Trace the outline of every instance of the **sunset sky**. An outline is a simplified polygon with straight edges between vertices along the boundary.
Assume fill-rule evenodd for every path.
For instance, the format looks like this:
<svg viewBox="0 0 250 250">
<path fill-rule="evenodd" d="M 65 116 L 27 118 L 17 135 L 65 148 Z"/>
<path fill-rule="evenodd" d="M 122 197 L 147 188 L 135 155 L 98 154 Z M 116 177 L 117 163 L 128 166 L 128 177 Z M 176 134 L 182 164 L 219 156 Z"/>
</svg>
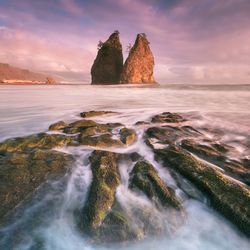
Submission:
<svg viewBox="0 0 250 250">
<path fill-rule="evenodd" d="M 90 82 L 90 69 L 97 52 L 97 44 L 99 40 L 105 41 L 114 30 L 119 30 L 125 58 L 127 45 L 134 42 L 136 34 L 142 32 L 146 33 L 155 57 L 155 79 L 161 83 L 211 83 L 250 84 L 250 0 L 244 0 L 96 0 L 88 1 L 82 0 L 0 0 L 0 62 L 9 63 L 16 66 L 30 69 L 34 71 L 49 73 L 56 76 L 62 76 L 68 79 L 86 82 Z"/>
</svg>

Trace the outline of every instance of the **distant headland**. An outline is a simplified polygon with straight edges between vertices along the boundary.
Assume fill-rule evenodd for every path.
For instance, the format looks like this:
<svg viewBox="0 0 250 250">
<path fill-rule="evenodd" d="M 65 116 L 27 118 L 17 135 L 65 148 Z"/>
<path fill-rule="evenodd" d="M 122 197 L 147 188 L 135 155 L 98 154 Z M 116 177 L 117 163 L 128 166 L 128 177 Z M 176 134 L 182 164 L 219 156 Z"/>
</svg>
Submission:
<svg viewBox="0 0 250 250">
<path fill-rule="evenodd" d="M 21 69 L 4 63 L 0 63 L 0 84 L 26 85 L 31 84 L 29 85 L 36 84 L 54 84 L 58 83 L 55 78 L 51 76 L 47 76 L 43 74 L 37 73 L 32 72 L 26 69 Z"/>
</svg>

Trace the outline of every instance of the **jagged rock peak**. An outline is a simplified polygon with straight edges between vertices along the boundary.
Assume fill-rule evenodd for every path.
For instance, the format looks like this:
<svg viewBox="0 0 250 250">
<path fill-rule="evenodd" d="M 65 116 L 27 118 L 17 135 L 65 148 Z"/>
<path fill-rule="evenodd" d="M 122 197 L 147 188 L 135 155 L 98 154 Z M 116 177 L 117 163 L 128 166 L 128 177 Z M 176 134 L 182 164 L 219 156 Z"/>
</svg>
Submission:
<svg viewBox="0 0 250 250">
<path fill-rule="evenodd" d="M 153 55 L 149 46 L 149 43 L 144 33 L 140 33 L 142 34 L 138 34 L 135 42 L 129 53 L 129 55 L 124 65 L 123 70 L 121 77 L 121 83 L 155 83 L 154 77 L 153 74 L 154 63 L 154 59 Z"/>
<path fill-rule="evenodd" d="M 120 78 L 122 71 L 123 65 L 123 61 L 122 46 L 120 42 L 119 36 L 119 32 L 115 30 L 115 32 L 111 34 L 107 41 L 103 43 L 99 41 L 99 48 L 97 56 L 95 60 L 91 69 L 92 83 L 93 84 L 117 84 L 120 82 Z"/>
</svg>

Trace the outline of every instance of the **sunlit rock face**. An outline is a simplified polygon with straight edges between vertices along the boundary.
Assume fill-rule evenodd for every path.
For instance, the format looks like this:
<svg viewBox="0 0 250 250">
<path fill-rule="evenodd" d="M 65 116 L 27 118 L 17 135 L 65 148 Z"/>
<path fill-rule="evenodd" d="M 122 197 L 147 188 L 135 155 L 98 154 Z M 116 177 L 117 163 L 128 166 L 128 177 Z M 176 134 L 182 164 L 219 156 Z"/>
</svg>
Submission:
<svg viewBox="0 0 250 250">
<path fill-rule="evenodd" d="M 154 77 L 153 74 L 154 63 L 154 59 L 153 55 L 149 46 L 149 43 L 145 35 L 146 34 L 138 34 L 134 45 L 131 49 L 129 53 L 129 55 L 124 65 L 122 74 L 121 79 L 121 83 L 155 83 Z"/>
<path fill-rule="evenodd" d="M 93 84 L 117 84 L 120 82 L 120 78 L 122 71 L 123 65 L 123 61 L 122 46 L 120 42 L 119 36 L 119 32 L 114 32 L 114 33 L 110 35 L 110 36 L 106 42 L 102 44 L 101 48 L 99 50 L 96 58 L 91 69 L 92 83 Z"/>
</svg>

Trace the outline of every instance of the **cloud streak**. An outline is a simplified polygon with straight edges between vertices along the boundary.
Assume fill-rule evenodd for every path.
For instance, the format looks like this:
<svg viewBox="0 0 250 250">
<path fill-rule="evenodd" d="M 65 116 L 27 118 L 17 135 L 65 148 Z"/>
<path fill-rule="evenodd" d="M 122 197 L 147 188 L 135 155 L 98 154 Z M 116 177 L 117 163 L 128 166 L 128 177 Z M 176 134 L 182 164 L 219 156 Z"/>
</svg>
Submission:
<svg viewBox="0 0 250 250">
<path fill-rule="evenodd" d="M 250 21 L 250 2 L 246 0 L 224 0 L 220 1 L 212 0 L 126 0 L 115 1 L 111 0 L 96 0 L 92 1 L 78 0 L 49 0 L 45 1 L 33 0 L 0 0 L 0 61 L 14 64 L 20 67 L 30 68 L 38 71 L 51 72 L 65 76 L 75 77 L 80 80 L 89 81 L 90 68 L 96 53 L 96 45 L 99 39 L 105 40 L 112 31 L 118 29 L 121 33 L 121 38 L 125 52 L 127 43 L 133 43 L 136 33 L 145 32 L 148 36 L 156 61 L 156 78 L 159 82 L 166 83 L 250 83 L 250 33 L 249 29 Z"/>
</svg>

